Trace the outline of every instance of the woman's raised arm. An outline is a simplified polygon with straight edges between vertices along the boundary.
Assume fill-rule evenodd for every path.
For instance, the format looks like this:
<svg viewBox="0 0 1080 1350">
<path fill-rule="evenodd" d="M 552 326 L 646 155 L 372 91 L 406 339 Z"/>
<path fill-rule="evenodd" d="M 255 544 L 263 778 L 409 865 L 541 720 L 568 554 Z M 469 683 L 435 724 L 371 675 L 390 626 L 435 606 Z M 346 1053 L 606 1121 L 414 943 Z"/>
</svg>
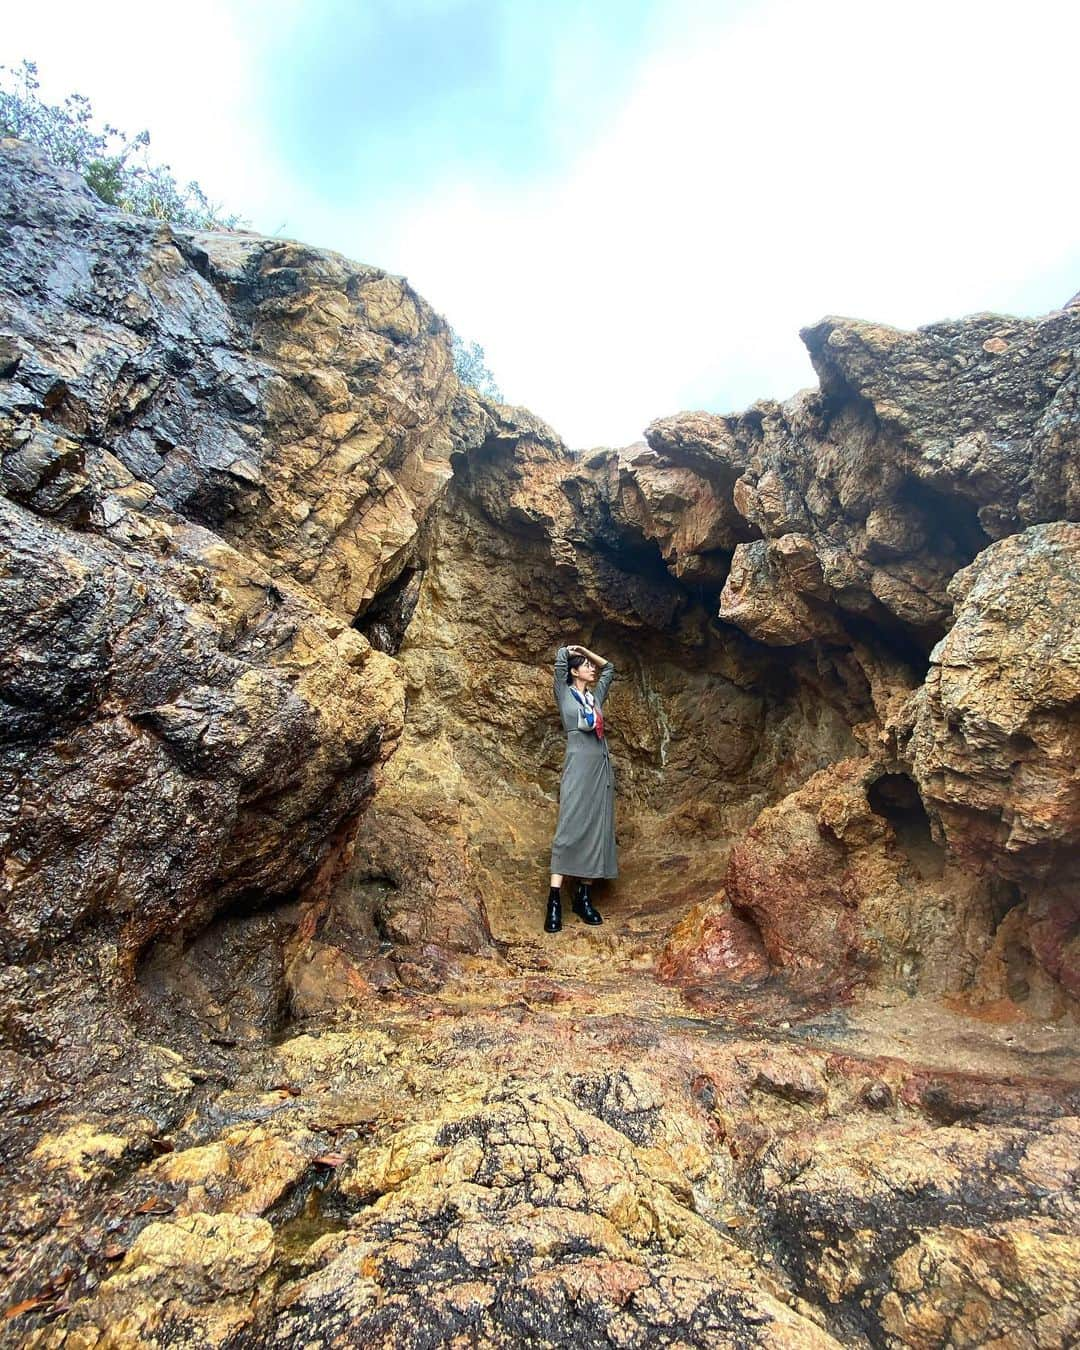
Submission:
<svg viewBox="0 0 1080 1350">
<path fill-rule="evenodd" d="M 570 644 L 567 650 L 571 653 L 579 653 L 593 663 L 597 670 L 609 664 L 603 657 L 578 644 Z"/>
<path fill-rule="evenodd" d="M 560 703 L 560 694 L 567 688 L 567 678 L 569 653 L 566 646 L 560 646 L 555 657 L 553 683 L 556 702 Z"/>
<path fill-rule="evenodd" d="M 614 677 L 615 672 L 613 664 L 609 661 L 604 664 L 604 668 L 598 677 L 595 689 L 595 696 L 601 704 L 605 701 L 607 693 Z"/>
</svg>

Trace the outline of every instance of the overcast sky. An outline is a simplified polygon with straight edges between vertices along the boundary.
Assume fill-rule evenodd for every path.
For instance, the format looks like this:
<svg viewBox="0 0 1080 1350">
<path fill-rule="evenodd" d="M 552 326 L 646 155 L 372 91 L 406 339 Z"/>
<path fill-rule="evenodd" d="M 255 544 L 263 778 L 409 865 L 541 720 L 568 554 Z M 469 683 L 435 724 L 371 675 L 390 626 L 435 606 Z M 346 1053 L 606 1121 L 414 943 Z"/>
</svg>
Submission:
<svg viewBox="0 0 1080 1350">
<path fill-rule="evenodd" d="M 44 98 L 85 93 L 102 120 L 151 134 L 151 156 L 265 233 L 303 240 L 403 274 L 462 334 L 480 341 L 507 400 L 529 406 L 575 446 L 631 443 L 651 419 L 690 407 L 729 412 L 815 383 L 796 330 L 832 313 L 911 327 L 982 310 L 1034 315 L 1063 305 L 1080 287 L 1080 175 L 1076 171 L 1080 5 L 1073 0 L 907 0 L 902 4 L 857 0 L 543 0 L 188 0 L 174 7 L 115 0 L 40 3 L 9 8 L 0 31 L 0 64 L 37 61 Z"/>
</svg>

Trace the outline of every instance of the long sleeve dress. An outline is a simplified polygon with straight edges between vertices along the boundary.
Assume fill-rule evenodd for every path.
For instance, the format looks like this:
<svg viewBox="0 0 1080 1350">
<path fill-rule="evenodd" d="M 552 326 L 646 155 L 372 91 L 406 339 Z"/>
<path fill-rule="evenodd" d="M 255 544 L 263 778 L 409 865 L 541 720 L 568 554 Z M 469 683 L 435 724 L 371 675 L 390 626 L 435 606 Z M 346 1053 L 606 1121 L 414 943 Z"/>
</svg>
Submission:
<svg viewBox="0 0 1080 1350">
<path fill-rule="evenodd" d="M 568 740 L 560 786 L 558 822 L 552 848 L 551 872 L 583 879 L 615 878 L 618 874 L 614 821 L 614 778 L 607 738 L 598 738 L 583 707 L 567 682 L 568 650 L 561 646 L 555 658 L 553 688 Z M 601 709 L 615 672 L 609 661 L 598 678 L 592 696 Z"/>
</svg>

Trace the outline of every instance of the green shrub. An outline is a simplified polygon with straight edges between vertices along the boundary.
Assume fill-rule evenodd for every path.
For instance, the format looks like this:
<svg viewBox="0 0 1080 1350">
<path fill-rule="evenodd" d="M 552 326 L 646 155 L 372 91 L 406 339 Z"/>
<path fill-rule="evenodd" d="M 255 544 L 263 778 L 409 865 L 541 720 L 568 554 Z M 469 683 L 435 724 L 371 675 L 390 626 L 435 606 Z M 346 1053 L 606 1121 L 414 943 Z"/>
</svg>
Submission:
<svg viewBox="0 0 1080 1350">
<path fill-rule="evenodd" d="M 68 95 L 60 105 L 45 104 L 39 97 L 38 65 L 24 59 L 19 70 L 0 65 L 0 135 L 20 138 L 38 145 L 53 163 L 81 173 L 88 186 L 106 204 L 137 215 L 166 220 L 183 228 L 229 230 L 251 223 L 235 215 L 225 215 L 210 202 L 194 180 L 181 189 L 166 165 L 151 165 L 145 155 L 151 138 L 145 129 L 131 138 L 107 123 L 95 130 L 91 102 L 81 94 Z M 484 349 L 476 342 L 452 334 L 453 366 L 460 380 L 493 401 L 502 402 L 502 394 L 486 362 Z"/>
<path fill-rule="evenodd" d="M 462 383 L 468 385 L 484 396 L 499 404 L 503 401 L 502 394 L 486 362 L 484 348 L 475 341 L 468 342 L 456 333 L 452 333 L 452 351 L 455 372 Z"/>
<path fill-rule="evenodd" d="M 145 154 L 151 137 L 145 130 L 130 138 L 107 123 L 98 131 L 93 127 L 94 115 L 88 98 L 72 93 L 59 105 L 48 105 L 39 98 L 38 65 L 24 59 L 20 71 L 0 65 L 0 135 L 20 138 L 38 145 L 53 163 L 81 173 L 90 189 L 105 203 L 126 212 L 166 220 L 188 229 L 234 229 L 248 223 L 236 215 L 225 215 L 209 201 L 196 181 L 181 189 L 166 165 L 152 165 Z"/>
</svg>

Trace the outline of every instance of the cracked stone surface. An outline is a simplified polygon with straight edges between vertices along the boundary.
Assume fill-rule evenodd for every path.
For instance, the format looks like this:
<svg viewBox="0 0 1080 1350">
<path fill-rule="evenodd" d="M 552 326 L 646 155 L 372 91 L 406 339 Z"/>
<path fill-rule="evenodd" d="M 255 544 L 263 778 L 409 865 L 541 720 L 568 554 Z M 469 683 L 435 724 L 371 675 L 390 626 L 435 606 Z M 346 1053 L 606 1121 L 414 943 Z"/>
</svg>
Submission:
<svg viewBox="0 0 1080 1350">
<path fill-rule="evenodd" d="M 6 1290 L 0 1342 L 32 1347 L 607 1346 L 1071 1346 L 1078 1336 L 1080 1069 L 1076 636 L 1080 309 L 1025 320 L 983 315 L 909 332 L 833 317 L 803 331 L 820 387 L 728 417 L 692 411 L 658 419 L 635 446 L 574 452 L 533 414 L 481 401 L 453 376 L 447 326 L 401 278 L 297 241 L 185 231 L 113 212 L 30 146 L 0 143 L 0 797 L 0 1280 Z M 622 875 L 596 896 L 604 924 L 540 932 L 563 741 L 550 693 L 550 660 L 563 642 L 581 641 L 616 664 L 609 712 Z"/>
</svg>

